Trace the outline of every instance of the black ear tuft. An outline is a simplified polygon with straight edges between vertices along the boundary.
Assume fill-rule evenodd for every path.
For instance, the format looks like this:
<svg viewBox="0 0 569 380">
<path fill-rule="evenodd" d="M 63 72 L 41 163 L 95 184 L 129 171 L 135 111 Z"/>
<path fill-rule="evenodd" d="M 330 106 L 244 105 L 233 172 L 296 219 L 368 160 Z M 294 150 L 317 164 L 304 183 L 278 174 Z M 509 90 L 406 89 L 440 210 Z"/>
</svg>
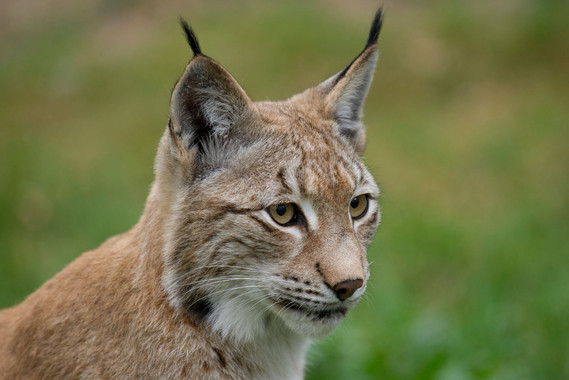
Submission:
<svg viewBox="0 0 569 380">
<path fill-rule="evenodd" d="M 360 54 L 346 67 L 336 76 L 333 83 L 336 84 L 339 80 L 343 78 L 353 64 L 367 49 L 369 47 L 377 43 L 378 38 L 382 27 L 383 19 L 383 10 L 381 6 L 376 12 L 371 26 L 367 42 L 364 48 Z"/>
<path fill-rule="evenodd" d="M 378 39 L 380 31 L 381 31 L 383 20 L 383 10 L 381 6 L 377 11 L 372 22 L 369 35 L 368 40 L 365 47 L 366 48 L 376 43 Z"/>
<path fill-rule="evenodd" d="M 180 19 L 180 24 L 185 34 L 187 41 L 191 48 L 193 52 L 194 56 L 202 54 L 200 46 L 196 36 L 194 32 L 187 22 L 181 16 Z"/>
</svg>

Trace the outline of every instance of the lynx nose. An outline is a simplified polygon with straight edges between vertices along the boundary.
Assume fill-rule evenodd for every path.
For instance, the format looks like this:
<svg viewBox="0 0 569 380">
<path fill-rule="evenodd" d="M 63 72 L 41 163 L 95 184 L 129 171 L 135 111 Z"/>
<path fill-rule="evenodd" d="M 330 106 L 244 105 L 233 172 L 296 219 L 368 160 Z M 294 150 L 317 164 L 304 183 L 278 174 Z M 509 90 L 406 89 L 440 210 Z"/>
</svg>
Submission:
<svg viewBox="0 0 569 380">
<path fill-rule="evenodd" d="M 360 278 L 355 280 L 349 280 L 343 281 L 337 284 L 333 288 L 334 292 L 335 292 L 337 297 L 342 301 L 343 301 L 352 296 L 355 291 L 363 285 L 363 282 Z"/>
</svg>

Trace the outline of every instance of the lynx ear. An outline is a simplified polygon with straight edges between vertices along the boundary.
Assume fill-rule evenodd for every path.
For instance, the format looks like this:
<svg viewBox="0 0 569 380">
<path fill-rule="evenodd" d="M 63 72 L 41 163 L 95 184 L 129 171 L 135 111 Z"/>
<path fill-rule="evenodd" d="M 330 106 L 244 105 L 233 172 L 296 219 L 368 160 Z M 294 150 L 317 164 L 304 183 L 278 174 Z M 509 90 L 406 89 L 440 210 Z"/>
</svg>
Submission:
<svg viewBox="0 0 569 380">
<path fill-rule="evenodd" d="M 181 19 L 181 24 L 194 55 L 188 64 L 183 74 L 174 87 L 171 98 L 169 127 L 171 136 L 179 150 L 191 150 L 196 147 L 198 152 L 210 151 L 217 140 L 223 142 L 234 125 L 251 115 L 253 109 L 251 100 L 233 77 L 218 63 L 212 59 L 202 54 L 196 37 L 192 30 L 185 21 Z M 219 144 L 218 148 L 224 144 Z"/>
<path fill-rule="evenodd" d="M 340 134 L 350 142 L 361 155 L 363 151 L 365 142 L 365 131 L 361 121 L 363 105 L 370 86 L 378 57 L 377 41 L 382 24 L 382 9 L 380 8 L 376 13 L 372 23 L 367 43 L 363 51 L 344 69 L 318 86 L 318 89 L 324 92 L 324 111 L 336 121 Z"/>
</svg>

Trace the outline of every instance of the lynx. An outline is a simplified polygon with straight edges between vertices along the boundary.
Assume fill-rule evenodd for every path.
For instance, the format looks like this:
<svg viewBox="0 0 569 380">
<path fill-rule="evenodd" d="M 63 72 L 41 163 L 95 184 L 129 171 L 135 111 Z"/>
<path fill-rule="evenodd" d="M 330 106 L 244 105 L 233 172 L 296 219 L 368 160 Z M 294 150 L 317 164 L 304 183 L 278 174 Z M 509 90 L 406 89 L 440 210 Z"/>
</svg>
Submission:
<svg viewBox="0 0 569 380">
<path fill-rule="evenodd" d="M 94 250 L 83 254 L 19 305 L 0 312 L 0 377 L 4 379 L 29 378 L 177 378 L 285 379 L 302 378 L 306 352 L 312 340 L 330 333 L 363 295 L 369 275 L 366 251 L 379 223 L 378 187 L 361 159 L 366 137 L 360 117 L 378 57 L 377 41 L 382 22 L 381 9 L 375 14 L 365 48 L 348 66 L 324 82 L 282 102 L 253 102 L 223 66 L 203 54 L 193 30 L 181 19 L 181 24 L 194 55 L 172 91 L 169 119 L 159 144 L 154 168 L 155 176 L 142 217 L 130 231 L 112 238 Z"/>
</svg>

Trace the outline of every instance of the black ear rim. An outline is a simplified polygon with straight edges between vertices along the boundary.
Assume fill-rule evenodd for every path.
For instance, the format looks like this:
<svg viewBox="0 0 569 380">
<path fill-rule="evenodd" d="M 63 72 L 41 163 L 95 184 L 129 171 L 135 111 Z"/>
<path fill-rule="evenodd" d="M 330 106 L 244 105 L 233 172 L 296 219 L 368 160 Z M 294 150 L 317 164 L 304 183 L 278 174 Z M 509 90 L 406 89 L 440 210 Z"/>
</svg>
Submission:
<svg viewBox="0 0 569 380">
<path fill-rule="evenodd" d="M 377 43 L 379 35 L 381 31 L 383 23 L 383 7 L 379 7 L 375 14 L 370 30 L 368 38 L 364 51 L 370 46 Z"/>
<path fill-rule="evenodd" d="M 356 60 L 370 47 L 376 44 L 378 40 L 381 29 L 382 29 L 384 13 L 383 11 L 383 7 L 379 7 L 374 16 L 370 29 L 367 42 L 364 48 L 357 57 L 352 60 L 349 65 L 344 68 L 337 76 L 334 82 L 334 85 L 340 81 L 345 75 L 351 67 Z"/>
<path fill-rule="evenodd" d="M 195 33 L 191 27 L 185 19 L 180 16 L 179 21 L 185 35 L 187 41 L 191 48 L 195 58 L 196 55 L 203 55 L 196 35 L 195 34 Z"/>
</svg>

